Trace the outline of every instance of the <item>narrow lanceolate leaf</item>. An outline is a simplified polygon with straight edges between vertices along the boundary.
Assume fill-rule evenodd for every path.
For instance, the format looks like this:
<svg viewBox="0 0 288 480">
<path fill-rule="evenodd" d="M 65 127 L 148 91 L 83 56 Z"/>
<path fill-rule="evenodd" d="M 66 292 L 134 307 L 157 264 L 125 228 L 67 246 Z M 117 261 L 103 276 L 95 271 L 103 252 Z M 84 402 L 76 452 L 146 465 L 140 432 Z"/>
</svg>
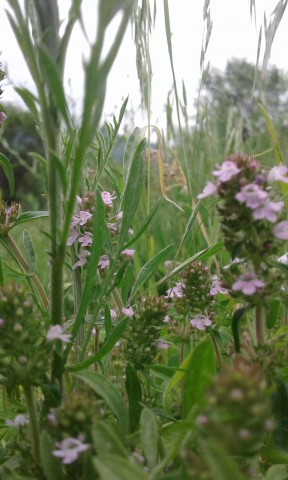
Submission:
<svg viewBox="0 0 288 480">
<path fill-rule="evenodd" d="M 201 407 L 204 403 L 206 390 L 212 379 L 216 371 L 216 361 L 214 348 L 210 338 L 207 334 L 203 339 L 187 357 L 180 366 L 180 370 L 176 372 L 168 384 L 164 394 L 164 399 L 167 405 L 168 396 L 172 389 L 178 386 L 181 380 L 183 383 L 184 387 L 183 394 L 183 410 L 185 415 L 188 414 L 192 407 L 199 406 Z"/>
<path fill-rule="evenodd" d="M 92 435 L 94 446 L 99 456 L 104 455 L 109 453 L 119 455 L 124 458 L 128 458 L 128 453 L 116 432 L 114 426 L 110 424 L 106 421 L 98 421 L 93 424 Z"/>
<path fill-rule="evenodd" d="M 144 169 L 143 156 L 145 145 L 145 139 L 139 143 L 134 155 L 129 169 L 121 206 L 123 214 L 121 229 L 118 247 L 120 252 L 122 250 L 129 234 L 128 232 L 132 225 L 133 219 L 139 204 L 144 178 Z"/>
<path fill-rule="evenodd" d="M 240 331 L 239 327 L 240 325 L 240 321 L 241 321 L 248 310 L 252 307 L 248 305 L 248 306 L 241 308 L 237 309 L 234 313 L 232 319 L 232 333 L 233 335 L 235 348 L 236 352 L 240 352 Z"/>
<path fill-rule="evenodd" d="M 38 103 L 38 99 L 34 96 L 32 92 L 31 92 L 27 89 L 23 87 L 19 88 L 20 87 L 14 87 L 15 90 L 24 102 L 32 114 L 36 122 L 39 123 L 39 116 L 37 106 Z"/>
<path fill-rule="evenodd" d="M 35 270 L 35 253 L 32 239 L 31 235 L 29 231 L 25 229 L 23 232 L 23 245 L 25 249 L 27 258 L 28 268 L 29 273 L 33 273 Z"/>
<path fill-rule="evenodd" d="M 17 226 L 21 224 L 29 222 L 33 220 L 38 220 L 36 219 L 48 217 L 48 212 L 46 211 L 28 211 L 30 212 L 25 212 L 19 215 L 19 216 L 13 225 L 13 229 L 17 224 Z"/>
<path fill-rule="evenodd" d="M 147 228 L 151 222 L 160 204 L 160 202 L 158 202 L 147 217 L 146 218 L 143 223 L 137 231 L 138 232 L 135 232 L 133 236 L 123 247 L 123 249 L 125 249 L 129 247 L 133 244 L 135 243 L 135 242 L 142 234 Z"/>
<path fill-rule="evenodd" d="M 207 389 L 213 379 L 216 372 L 216 360 L 214 347 L 210 337 L 206 336 L 196 347 L 192 352 L 183 381 L 183 410 L 184 416 L 187 416 L 191 409 L 196 406 L 199 407 L 204 407 Z"/>
<path fill-rule="evenodd" d="M 92 365 L 100 361 L 104 357 L 109 354 L 112 349 L 119 339 L 122 338 L 124 332 L 127 326 L 128 322 L 128 318 L 124 318 L 119 322 L 111 332 L 104 344 L 95 355 L 91 356 L 82 362 L 78 364 L 72 365 L 71 366 L 67 365 L 66 369 L 69 371 L 79 371 Z"/>
<path fill-rule="evenodd" d="M 118 421 L 123 433 L 127 431 L 128 427 L 128 414 L 126 406 L 123 399 L 116 386 L 113 385 L 106 377 L 101 374 L 97 372 L 87 370 L 75 374 L 75 376 L 87 384 L 104 400 L 111 411 L 115 416 Z"/>
<path fill-rule="evenodd" d="M 62 116 L 65 121 L 68 128 L 70 127 L 70 120 L 68 108 L 61 78 L 58 68 L 53 58 L 48 51 L 43 45 L 38 45 L 39 53 L 39 57 L 41 62 L 41 66 L 47 82 L 51 91 L 52 96 L 54 97 L 55 105 L 62 115 Z"/>
<path fill-rule="evenodd" d="M 96 468 L 101 480 L 149 480 L 150 477 L 144 471 L 134 464 L 121 456 L 113 454 L 108 454 L 99 456 L 93 458 L 93 462 Z"/>
<path fill-rule="evenodd" d="M 274 125 L 272 120 L 264 106 L 260 104 L 258 104 L 260 111 L 264 118 L 270 135 L 272 140 L 274 144 L 276 158 L 278 163 L 283 163 L 283 158 L 280 145 L 279 139 Z"/>
<path fill-rule="evenodd" d="M 0 153 L 0 166 L 3 169 L 6 176 L 8 180 L 9 185 L 9 189 L 11 197 L 15 196 L 14 195 L 15 189 L 15 183 L 13 171 L 11 164 L 7 157 L 4 154 Z"/>
<path fill-rule="evenodd" d="M 140 287 L 149 279 L 158 268 L 160 264 L 164 262 L 167 259 L 171 257 L 171 254 L 174 248 L 174 243 L 166 247 L 157 254 L 144 265 L 140 271 L 130 295 L 129 299 L 130 303 L 135 296 Z"/>
<path fill-rule="evenodd" d="M 60 460 L 55 458 L 52 453 L 52 452 L 55 447 L 55 443 L 50 436 L 45 430 L 42 430 L 40 437 L 40 447 L 41 465 L 43 469 L 45 476 L 46 480 L 56 480 L 54 479 L 62 480 L 62 468 Z"/>
<path fill-rule="evenodd" d="M 139 144 L 143 139 L 144 138 L 143 133 L 145 129 L 141 129 L 137 126 L 133 131 L 128 140 L 126 146 L 124 153 L 123 160 L 123 167 L 124 185 L 126 184 L 128 176 L 129 169 L 136 151 L 137 147 Z"/>
<path fill-rule="evenodd" d="M 200 258 L 203 260 L 208 258 L 219 253 L 223 250 L 224 243 L 222 242 L 218 242 L 217 244 L 211 245 L 203 250 L 197 253 L 180 264 L 171 271 L 151 287 L 152 288 L 156 287 L 176 275 L 193 262 L 200 259 Z"/>
<path fill-rule="evenodd" d="M 218 442 L 213 441 L 203 443 L 203 449 L 205 452 L 205 459 L 209 466 L 212 477 L 215 480 L 247 480 L 247 477 L 241 471 L 234 459 L 230 456 L 228 454 L 221 445 L 221 438 Z"/>
<path fill-rule="evenodd" d="M 143 408 L 141 404 L 142 400 L 142 393 L 141 384 L 138 377 L 137 372 L 129 363 L 126 368 L 126 380 L 125 384 L 126 392 L 128 397 L 129 409 L 129 429 L 132 433 L 138 426 L 142 409 Z"/>
<path fill-rule="evenodd" d="M 144 408 L 142 411 L 140 421 L 140 430 L 141 444 L 148 466 L 152 469 L 157 463 L 158 458 L 159 440 L 159 430 L 157 420 L 153 412 L 147 408 Z"/>
</svg>

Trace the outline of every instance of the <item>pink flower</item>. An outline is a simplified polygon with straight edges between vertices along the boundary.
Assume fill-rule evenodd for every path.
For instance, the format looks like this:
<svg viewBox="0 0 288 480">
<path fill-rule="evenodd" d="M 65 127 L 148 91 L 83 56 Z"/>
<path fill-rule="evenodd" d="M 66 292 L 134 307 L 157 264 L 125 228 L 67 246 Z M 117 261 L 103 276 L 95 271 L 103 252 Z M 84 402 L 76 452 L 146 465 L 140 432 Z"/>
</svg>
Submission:
<svg viewBox="0 0 288 480">
<path fill-rule="evenodd" d="M 75 231 L 72 231 L 70 236 L 68 237 L 67 242 L 67 246 L 71 246 L 75 243 L 79 236 L 79 233 Z"/>
<path fill-rule="evenodd" d="M 246 186 L 242 187 L 240 192 L 235 195 L 236 199 L 241 203 L 245 203 L 246 206 L 252 209 L 254 209 L 258 208 L 264 204 L 269 194 L 256 184 L 251 183 L 253 184 L 244 185 Z"/>
<path fill-rule="evenodd" d="M 108 268 L 110 264 L 110 260 L 108 256 L 106 255 L 102 255 L 99 260 L 98 265 L 98 267 L 102 270 L 104 270 Z"/>
<path fill-rule="evenodd" d="M 62 326 L 57 324 L 52 326 L 51 326 L 47 333 L 46 338 L 49 341 L 59 340 L 63 342 L 64 343 L 68 343 L 70 342 L 71 334 L 65 334 Z"/>
<path fill-rule="evenodd" d="M 232 180 L 230 179 L 241 171 L 233 161 L 226 160 L 220 165 L 220 169 L 218 170 L 213 171 L 213 175 L 218 176 L 220 181 L 222 182 L 226 182 L 230 180 Z"/>
<path fill-rule="evenodd" d="M 202 199 L 207 197 L 209 196 L 213 196 L 217 195 L 218 190 L 216 185 L 211 182 L 208 182 L 204 188 L 202 193 L 200 193 L 197 197 L 198 199 Z"/>
<path fill-rule="evenodd" d="M 79 260 L 72 266 L 73 271 L 75 268 L 84 266 L 87 262 L 87 258 L 90 254 L 91 253 L 87 250 L 82 250 L 81 254 L 78 255 Z"/>
<path fill-rule="evenodd" d="M 103 191 L 101 194 L 102 199 L 105 205 L 112 207 L 113 205 L 113 201 L 116 197 L 116 196 L 112 194 L 112 195 L 107 191 Z"/>
<path fill-rule="evenodd" d="M 167 290 L 167 297 L 172 298 L 180 298 L 184 297 L 184 294 L 182 289 L 184 286 L 184 284 L 180 282 L 177 282 L 174 287 L 171 288 Z"/>
<path fill-rule="evenodd" d="M 284 240 L 288 240 L 288 221 L 282 221 L 274 226 L 273 228 L 273 232 L 276 238 L 282 239 Z"/>
<path fill-rule="evenodd" d="M 163 323 L 169 323 L 171 321 L 171 317 L 168 315 L 166 315 L 163 321 Z"/>
<path fill-rule="evenodd" d="M 191 326 L 192 326 L 198 329 L 199 330 L 203 331 L 209 326 L 213 323 L 212 322 L 208 317 L 199 314 L 192 319 L 190 321 Z"/>
<path fill-rule="evenodd" d="M 259 289 L 263 288 L 266 284 L 261 279 L 257 279 L 257 278 L 254 272 L 246 272 L 241 275 L 240 276 L 236 282 L 232 285 L 232 289 L 235 291 L 241 291 L 243 294 L 248 295 L 252 295 Z"/>
<path fill-rule="evenodd" d="M 281 181 L 287 183 L 288 183 L 288 177 L 286 176 L 288 172 L 288 168 L 284 165 L 280 165 L 272 168 L 268 174 L 267 178 L 269 182 L 270 181 Z"/>
<path fill-rule="evenodd" d="M 26 414 L 19 414 L 13 419 L 15 420 L 6 419 L 5 422 L 7 426 L 15 427 L 19 427 L 26 426 L 28 423 L 29 425 L 29 420 Z"/>
<path fill-rule="evenodd" d="M 57 450 L 53 450 L 53 454 L 54 456 L 62 459 L 62 464 L 70 464 L 76 461 L 79 457 L 81 453 L 89 449 L 91 445 L 83 443 L 83 437 L 79 435 L 79 438 L 74 438 L 72 437 L 66 438 L 61 442 L 56 443 Z"/>
<path fill-rule="evenodd" d="M 131 249 L 125 249 L 121 252 L 122 254 L 123 255 L 128 258 L 132 258 L 134 256 L 135 252 L 135 250 Z"/>
<path fill-rule="evenodd" d="M 134 314 L 134 312 L 131 306 L 127 306 L 129 307 L 123 307 L 122 310 L 123 315 L 125 315 L 127 317 L 132 318 Z"/>
<path fill-rule="evenodd" d="M 116 319 L 117 321 L 117 313 L 114 309 L 110 309 L 110 311 L 111 319 L 115 321 Z"/>
<path fill-rule="evenodd" d="M 77 225 L 79 224 L 80 220 L 80 216 L 76 214 L 75 214 L 72 219 L 71 225 L 71 229 L 72 228 Z"/>
<path fill-rule="evenodd" d="M 1 127 L 6 120 L 8 118 L 6 114 L 2 111 L 0 111 L 0 125 Z"/>
<path fill-rule="evenodd" d="M 123 211 L 121 211 L 116 215 L 116 219 L 118 220 L 122 220 L 123 216 Z"/>
<path fill-rule="evenodd" d="M 266 199 L 265 203 L 261 206 L 258 208 L 253 210 L 253 218 L 256 220 L 262 219 L 266 219 L 271 222 L 273 223 L 277 221 L 278 217 L 278 213 L 282 211 L 284 206 L 284 202 L 277 202 L 269 201 L 269 199 Z"/>
<path fill-rule="evenodd" d="M 227 289 L 223 288 L 221 284 L 221 283 L 217 277 L 215 278 L 214 278 L 211 286 L 210 293 L 211 296 L 214 296 L 218 294 L 228 294 Z"/>
<path fill-rule="evenodd" d="M 79 239 L 79 243 L 81 243 L 82 247 L 89 246 L 93 243 L 92 242 L 93 238 L 92 233 L 88 232 L 85 234 L 80 238 Z"/>
<path fill-rule="evenodd" d="M 79 212 L 79 216 L 80 220 L 79 223 L 81 226 L 87 223 L 87 221 L 91 219 L 93 216 L 90 212 L 86 211 L 81 211 Z"/>
<path fill-rule="evenodd" d="M 167 342 L 162 341 L 158 341 L 157 344 L 157 350 L 165 350 L 171 347 L 170 346 Z"/>
<path fill-rule="evenodd" d="M 278 262 L 283 264 L 288 265 L 288 253 L 287 253 L 282 256 L 278 258 Z"/>
</svg>

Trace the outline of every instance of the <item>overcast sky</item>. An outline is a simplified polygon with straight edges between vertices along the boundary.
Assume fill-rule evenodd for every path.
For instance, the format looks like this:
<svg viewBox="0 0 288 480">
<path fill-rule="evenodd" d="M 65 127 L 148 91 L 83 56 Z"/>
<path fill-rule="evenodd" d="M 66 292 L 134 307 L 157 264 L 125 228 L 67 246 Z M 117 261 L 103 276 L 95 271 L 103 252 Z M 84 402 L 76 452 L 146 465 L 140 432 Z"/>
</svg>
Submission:
<svg viewBox="0 0 288 480">
<path fill-rule="evenodd" d="M 210 5 L 213 28 L 206 59 L 213 66 L 223 70 L 228 59 L 233 57 L 246 59 L 255 63 L 259 30 L 263 22 L 264 9 L 268 20 L 277 4 L 277 0 L 256 0 L 257 12 L 257 25 L 250 18 L 250 0 L 211 0 Z M 172 41 L 177 78 L 180 89 L 183 78 L 186 86 L 191 111 L 196 96 L 200 73 L 199 62 L 204 27 L 203 16 L 203 8 L 204 0 L 169 0 Z M 124 98 L 129 94 L 129 109 L 139 110 L 140 101 L 135 61 L 135 51 L 131 34 L 131 26 L 129 28 L 109 79 L 105 109 L 106 117 L 118 111 Z M 150 42 L 153 75 L 152 94 L 152 123 L 164 127 L 165 123 L 164 106 L 168 92 L 172 85 L 172 79 L 166 41 L 162 0 L 156 0 L 157 6 L 156 26 Z M 1 62 L 7 70 L 11 84 L 24 85 L 31 88 L 32 84 L 26 67 L 4 12 L 7 5 L 6 0 L 0 0 L 0 38 Z M 77 26 L 72 39 L 67 60 L 66 79 L 68 93 L 75 101 L 79 112 L 83 88 L 83 77 L 81 63 L 82 52 L 87 52 L 88 46 Z M 270 63 L 288 72 L 287 46 L 288 28 L 288 8 L 287 8 L 274 41 Z M 83 0 L 84 18 L 88 32 L 92 35 L 96 25 L 96 0 Z M 4 85 L 5 90 L 1 103 L 16 101 L 16 95 L 7 80 Z M 65 18 L 71 0 L 60 0 L 61 18 Z M 107 36 L 107 43 L 112 37 L 116 27 L 112 25 Z M 140 125 L 146 119 L 137 114 L 136 121 Z"/>
</svg>

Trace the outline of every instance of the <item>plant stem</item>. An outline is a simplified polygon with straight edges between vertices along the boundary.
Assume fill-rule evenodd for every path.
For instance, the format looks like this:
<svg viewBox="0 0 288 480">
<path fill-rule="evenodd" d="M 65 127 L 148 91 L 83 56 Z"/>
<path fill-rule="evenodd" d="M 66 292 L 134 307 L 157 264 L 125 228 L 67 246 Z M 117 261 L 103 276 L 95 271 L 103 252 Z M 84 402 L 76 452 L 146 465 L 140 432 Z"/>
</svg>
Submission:
<svg viewBox="0 0 288 480">
<path fill-rule="evenodd" d="M 9 246 L 13 252 L 23 270 L 27 273 L 29 273 L 29 267 L 18 246 L 12 237 L 8 234 L 6 236 Z M 43 286 L 39 278 L 36 274 L 37 273 L 32 273 L 30 279 L 31 277 L 31 280 L 34 284 L 41 298 L 43 304 L 46 309 L 47 309 L 49 305 L 49 301 Z"/>
<path fill-rule="evenodd" d="M 219 347 L 215 339 L 213 334 L 210 331 L 210 337 L 212 341 L 214 348 L 217 360 L 218 368 L 220 369 L 223 365 L 221 354 Z"/>
<path fill-rule="evenodd" d="M 30 384 L 26 384 L 28 385 L 23 385 L 23 388 L 25 396 L 28 412 L 30 424 L 31 439 L 32 445 L 32 453 L 35 460 L 37 464 L 40 464 L 40 433 L 38 419 L 36 409 L 35 400 L 32 388 Z"/>
<path fill-rule="evenodd" d="M 255 315 L 255 325 L 256 337 L 258 345 L 262 345 L 265 344 L 265 319 L 263 307 L 259 305 L 256 306 Z"/>
</svg>

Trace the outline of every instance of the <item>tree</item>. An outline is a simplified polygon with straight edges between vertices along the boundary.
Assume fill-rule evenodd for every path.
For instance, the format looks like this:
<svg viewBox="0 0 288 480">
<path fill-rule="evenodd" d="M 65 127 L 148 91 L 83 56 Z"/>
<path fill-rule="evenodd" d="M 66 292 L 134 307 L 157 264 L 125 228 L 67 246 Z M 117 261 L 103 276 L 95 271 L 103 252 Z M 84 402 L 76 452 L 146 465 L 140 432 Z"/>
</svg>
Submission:
<svg viewBox="0 0 288 480">
<path fill-rule="evenodd" d="M 224 72 L 212 68 L 203 82 L 202 108 L 208 105 L 208 111 L 211 118 L 216 127 L 217 135 L 226 153 L 235 148 L 235 141 L 240 139 L 241 146 L 258 151 L 262 151 L 270 146 L 267 129 L 259 108 L 259 103 L 265 107 L 271 117 L 280 136 L 284 129 L 288 124 L 288 78 L 286 74 L 275 67 L 269 69 L 263 79 L 260 68 L 244 60 L 233 59 L 228 62 Z"/>
</svg>

